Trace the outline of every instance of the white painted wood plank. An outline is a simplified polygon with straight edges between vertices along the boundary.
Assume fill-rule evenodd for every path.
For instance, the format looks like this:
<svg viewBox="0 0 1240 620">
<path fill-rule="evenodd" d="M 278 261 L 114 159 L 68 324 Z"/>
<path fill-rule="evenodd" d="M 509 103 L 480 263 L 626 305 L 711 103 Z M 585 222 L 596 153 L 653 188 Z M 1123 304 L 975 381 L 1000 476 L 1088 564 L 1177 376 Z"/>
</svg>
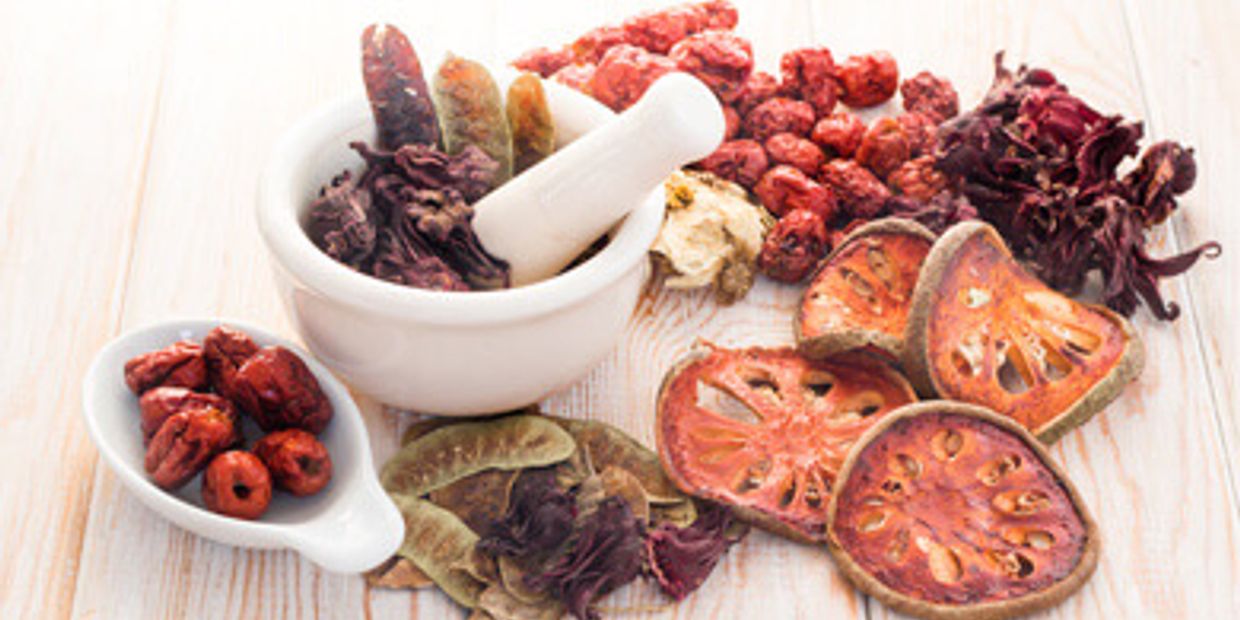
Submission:
<svg viewBox="0 0 1240 620">
<path fill-rule="evenodd" d="M 0 273 L 0 508 L 0 617 L 63 617 L 69 614 L 96 458 L 80 421 L 79 381 L 94 353 L 114 333 L 121 307 L 124 275 L 137 219 L 161 64 L 156 54 L 166 35 L 164 8 L 147 2 L 80 2 L 0 3 L 0 269 Z"/>
</svg>

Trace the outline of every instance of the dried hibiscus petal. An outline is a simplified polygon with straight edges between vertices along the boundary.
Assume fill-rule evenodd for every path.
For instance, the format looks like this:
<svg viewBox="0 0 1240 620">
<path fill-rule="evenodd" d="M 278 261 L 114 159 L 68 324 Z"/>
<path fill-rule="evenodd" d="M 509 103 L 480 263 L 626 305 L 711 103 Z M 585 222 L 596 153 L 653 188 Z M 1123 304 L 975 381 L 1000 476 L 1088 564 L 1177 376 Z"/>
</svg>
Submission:
<svg viewBox="0 0 1240 620">
<path fill-rule="evenodd" d="M 992 226 L 976 221 L 959 224 L 942 235 L 929 253 L 913 297 L 904 351 L 905 367 L 920 390 L 947 398 L 983 405 L 1015 420 L 1049 444 L 1105 407 L 1141 372 L 1144 351 L 1133 329 L 1122 317 L 1103 307 L 1084 305 L 1052 290 L 1020 266 Z"/>
<path fill-rule="evenodd" d="M 732 533 L 734 520 L 730 511 L 716 504 L 706 504 L 695 521 L 687 527 L 679 527 L 669 524 L 663 524 L 648 533 L 645 541 L 648 566 L 663 591 L 676 600 L 681 600 L 698 588 L 712 572 L 718 561 L 727 550 L 747 534 L 747 529 L 742 529 L 737 533 Z"/>
<path fill-rule="evenodd" d="M 563 543 L 572 532 L 576 511 L 575 499 L 556 484 L 555 470 L 550 468 L 527 469 L 520 473 L 512 489 L 508 507 L 502 519 L 492 524 L 485 536 L 478 543 L 478 550 L 492 556 L 523 557 L 555 550 Z"/>
<path fill-rule="evenodd" d="M 887 365 L 860 356 L 818 361 L 807 359 L 790 348 L 729 350 L 707 345 L 704 350 L 675 366 L 666 377 L 658 399 L 656 428 L 660 456 L 670 478 L 687 493 L 736 507 L 739 516 L 778 533 L 801 540 L 821 540 L 825 533 L 825 509 L 836 482 L 836 476 L 851 443 L 888 411 L 915 400 L 912 387 Z"/>
<path fill-rule="evenodd" d="M 859 588 L 895 610 L 921 617 L 1006 617 L 1026 614 L 1055 605 L 1081 586 L 1093 572 L 1098 558 L 1100 537 L 1076 490 L 1039 444 L 1025 429 L 983 408 L 942 400 L 905 406 L 878 423 L 852 451 L 841 471 L 839 489 L 830 506 L 829 546 L 845 575 Z"/>
<path fill-rule="evenodd" d="M 934 234 L 916 223 L 900 219 L 883 219 L 858 227 L 828 256 L 802 297 L 796 324 L 797 339 L 803 352 L 819 358 L 848 350 L 873 347 L 898 360 L 913 291 L 924 259 L 935 239 Z"/>
</svg>

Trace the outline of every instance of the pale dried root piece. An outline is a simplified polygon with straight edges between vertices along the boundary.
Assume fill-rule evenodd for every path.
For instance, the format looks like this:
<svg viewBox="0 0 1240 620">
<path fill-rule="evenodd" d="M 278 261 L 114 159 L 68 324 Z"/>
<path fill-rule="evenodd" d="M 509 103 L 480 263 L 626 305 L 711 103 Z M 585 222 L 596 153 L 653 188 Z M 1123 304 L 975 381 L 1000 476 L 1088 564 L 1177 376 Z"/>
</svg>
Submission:
<svg viewBox="0 0 1240 620">
<path fill-rule="evenodd" d="M 901 407 L 873 426 L 856 442 L 840 472 L 838 489 L 828 508 L 828 547 L 846 577 L 858 588 L 898 612 L 931 619 L 970 620 L 1005 618 L 1027 614 L 1055 605 L 1084 585 L 1097 565 L 1100 542 L 1097 527 L 1073 485 L 1035 437 L 1015 421 L 978 406 L 949 401 L 927 401 Z"/>
<path fill-rule="evenodd" d="M 825 536 L 825 509 L 833 491 L 837 473 L 852 442 L 889 411 L 917 399 L 910 384 L 890 366 L 864 355 L 848 355 L 825 360 L 809 360 L 790 348 L 730 350 L 708 345 L 675 366 L 665 378 L 658 398 L 656 427 L 660 457 L 670 478 L 686 493 L 732 506 L 737 515 L 765 529 L 801 541 L 821 541 Z"/>
<path fill-rule="evenodd" d="M 854 349 L 876 350 L 896 361 L 899 357 L 913 292 L 923 262 L 936 238 L 931 231 L 914 221 L 898 218 L 886 218 L 863 225 L 847 236 L 823 262 L 803 295 L 794 324 L 797 342 L 801 351 L 807 355 L 819 358 Z"/>
<path fill-rule="evenodd" d="M 465 422 L 436 428 L 405 445 L 384 467 L 381 476 L 383 487 L 391 494 L 401 494 L 418 497 L 486 469 L 512 470 L 553 464 L 569 458 L 577 448 L 573 438 L 554 422 L 544 417 L 531 415 L 511 415 L 490 420 Z"/>
<path fill-rule="evenodd" d="M 915 289 L 904 340 L 903 366 L 920 393 L 982 405 L 1016 420 L 1049 444 L 1099 412 L 1139 375 L 1145 361 L 1142 343 L 1130 323 L 1105 307 L 1079 303 L 1047 287 L 1016 261 L 996 230 L 983 222 L 971 221 L 956 225 L 943 234 L 927 256 Z"/>
</svg>

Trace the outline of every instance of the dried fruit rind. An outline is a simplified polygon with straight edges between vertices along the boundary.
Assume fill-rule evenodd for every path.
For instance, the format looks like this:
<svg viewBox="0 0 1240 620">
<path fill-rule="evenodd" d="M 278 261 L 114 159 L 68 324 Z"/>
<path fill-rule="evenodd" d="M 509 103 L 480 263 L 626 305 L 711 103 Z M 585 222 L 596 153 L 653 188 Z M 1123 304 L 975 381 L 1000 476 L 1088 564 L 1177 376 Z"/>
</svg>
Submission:
<svg viewBox="0 0 1240 620">
<path fill-rule="evenodd" d="M 853 440 L 889 411 L 917 399 L 910 384 L 886 364 L 858 355 L 822 360 L 806 359 L 791 348 L 728 350 L 710 346 L 681 362 L 668 373 L 661 388 L 657 408 L 658 453 L 671 480 L 689 494 L 734 506 L 738 515 L 776 533 L 804 541 L 821 540 L 825 535 L 825 510 L 839 468 Z"/>
<path fill-rule="evenodd" d="M 845 575 L 860 589 L 897 611 L 925 618 L 948 619 L 1003 618 L 1035 612 L 1057 604 L 1081 586 L 1096 568 L 1100 543 L 1097 528 L 1076 490 L 1036 438 L 1020 425 L 983 407 L 950 401 L 930 401 L 903 406 L 872 427 L 857 441 L 841 471 L 839 488 L 828 509 L 829 548 Z"/>
<path fill-rule="evenodd" d="M 397 554 L 410 560 L 452 598 L 459 603 L 468 607 L 476 607 L 485 585 L 467 572 L 456 567 L 459 561 L 474 549 L 479 537 L 454 514 L 428 501 L 405 495 L 393 495 L 393 500 L 404 517 L 406 525 L 406 537 Z"/>
<path fill-rule="evenodd" d="M 492 188 L 511 178 L 513 169 L 513 143 L 501 93 L 490 73 L 480 64 L 471 60 L 449 55 L 440 66 L 433 78 L 433 97 L 439 118 L 445 150 L 449 155 L 455 155 L 471 144 L 476 145 L 500 165 L 491 182 Z"/>
<path fill-rule="evenodd" d="M 555 149 L 555 127 L 541 81 L 534 73 L 523 73 L 513 80 L 508 89 L 506 100 L 506 113 L 512 136 L 513 152 L 513 174 L 518 174 L 550 155 Z"/>
<path fill-rule="evenodd" d="M 1127 321 L 1105 307 L 1082 304 L 1049 289 L 1015 261 L 999 234 L 984 222 L 963 222 L 944 232 L 927 257 L 914 292 L 903 352 L 904 367 L 920 392 L 983 405 L 1015 419 L 1048 444 L 1084 422 L 1117 397 L 1124 386 L 1139 375 L 1144 357 L 1140 339 Z"/>
<path fill-rule="evenodd" d="M 567 459 L 577 447 L 573 438 L 555 423 L 543 417 L 530 415 L 514 415 L 484 421 L 455 424 L 435 429 L 408 443 L 384 466 L 381 478 L 384 488 L 391 494 L 419 496 L 486 469 L 518 469 L 548 465 Z"/>
<path fill-rule="evenodd" d="M 844 351 L 871 347 L 899 360 L 911 299 L 922 263 L 936 237 L 931 231 L 914 221 L 898 218 L 887 218 L 863 225 L 847 236 L 823 262 L 803 295 L 794 324 L 797 341 L 802 352 L 812 357 L 825 357 Z"/>
</svg>

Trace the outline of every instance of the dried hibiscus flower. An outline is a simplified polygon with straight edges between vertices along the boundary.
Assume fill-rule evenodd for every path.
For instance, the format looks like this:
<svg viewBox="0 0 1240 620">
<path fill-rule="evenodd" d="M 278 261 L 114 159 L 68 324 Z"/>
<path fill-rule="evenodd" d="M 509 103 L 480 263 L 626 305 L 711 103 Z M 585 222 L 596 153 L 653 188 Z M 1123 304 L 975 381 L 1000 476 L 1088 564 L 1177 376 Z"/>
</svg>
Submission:
<svg viewBox="0 0 1240 620">
<path fill-rule="evenodd" d="M 1193 187 L 1196 171 L 1191 149 L 1166 141 L 1147 149 L 1137 169 L 1121 179 L 1115 169 L 1127 157 L 1138 155 L 1142 124 L 1102 114 L 1075 96 L 1047 70 L 1020 67 L 1014 74 L 1002 65 L 1002 52 L 996 56 L 996 79 L 978 107 L 941 127 L 939 169 L 949 175 L 983 218 L 996 226 L 1019 257 L 1030 262 L 1034 271 L 1051 286 L 1073 295 L 1081 290 L 1090 271 L 1101 271 L 1104 302 L 1114 310 L 1130 316 L 1143 300 L 1157 318 L 1171 320 L 1179 315 L 1178 305 L 1164 301 L 1157 287 L 1158 278 L 1183 273 L 1203 255 L 1215 257 L 1222 248 L 1213 241 L 1176 256 L 1160 259 L 1148 255 L 1146 234 L 1149 227 L 1166 219 L 1176 206 L 1175 197 Z"/>
<path fill-rule="evenodd" d="M 537 554 L 558 548 L 571 533 L 576 515 L 576 504 L 573 496 L 559 487 L 553 468 L 524 471 L 514 485 L 509 506 L 503 518 L 491 525 L 489 533 L 478 542 L 478 549 L 487 555 L 498 556 L 522 557 Z"/>
<path fill-rule="evenodd" d="M 651 572 L 664 592 L 676 600 L 681 600 L 700 586 L 711 573 L 720 558 L 731 546 L 742 539 L 749 532 L 746 527 L 734 528 L 736 523 L 730 511 L 716 504 L 705 504 L 698 517 L 691 525 L 681 528 L 668 524 L 661 525 L 648 533 L 646 540 L 647 561 Z"/>
</svg>

